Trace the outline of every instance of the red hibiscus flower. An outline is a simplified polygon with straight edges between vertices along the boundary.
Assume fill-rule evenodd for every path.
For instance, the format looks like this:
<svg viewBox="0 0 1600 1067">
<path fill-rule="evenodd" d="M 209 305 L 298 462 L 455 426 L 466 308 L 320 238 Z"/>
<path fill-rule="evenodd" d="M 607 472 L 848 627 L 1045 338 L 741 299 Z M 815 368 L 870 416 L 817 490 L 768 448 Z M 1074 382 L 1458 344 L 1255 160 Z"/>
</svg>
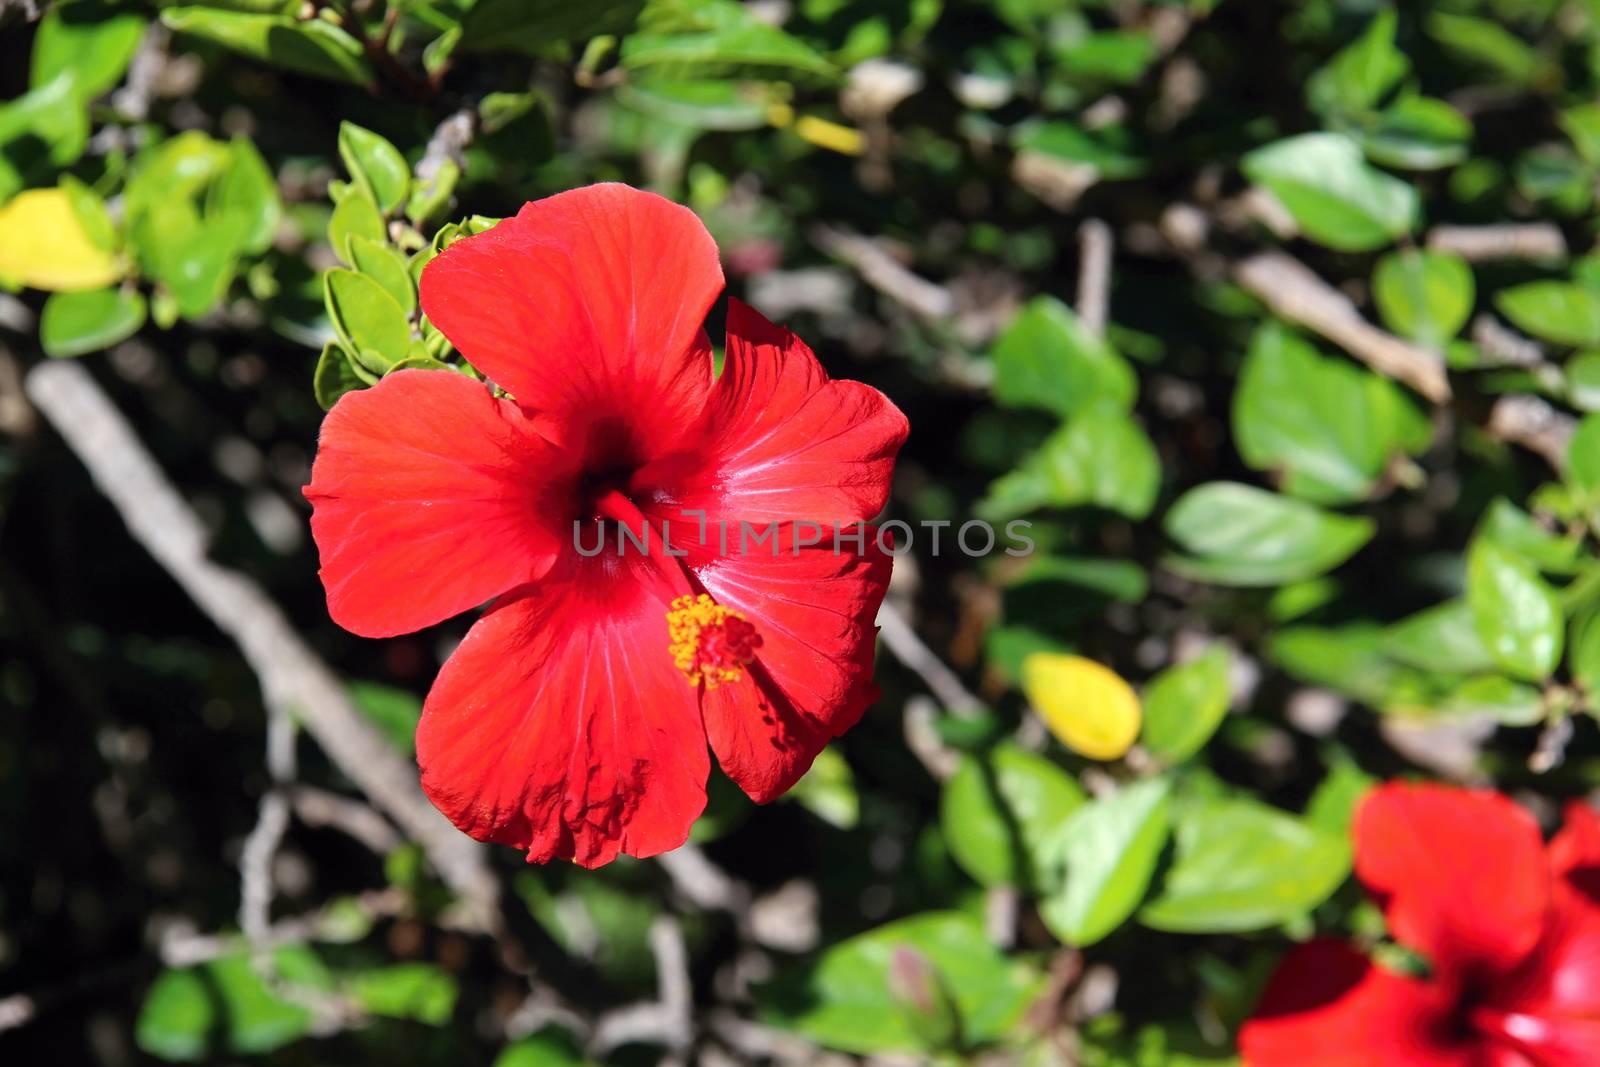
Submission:
<svg viewBox="0 0 1600 1067">
<path fill-rule="evenodd" d="M 1600 1062 L 1600 817 L 1580 803 L 1569 806 L 1565 827 L 1546 847 L 1531 816 L 1500 794 L 1429 785 L 1388 784 L 1367 795 L 1353 828 L 1357 874 L 1383 909 L 1394 938 L 1423 956 L 1430 970 L 1425 978 L 1387 970 L 1341 942 L 1318 941 L 1299 948 L 1281 966 L 1239 1038 L 1244 1067 L 1593 1067 Z"/>
<path fill-rule="evenodd" d="M 530 862 L 568 857 L 588 867 L 677 848 L 704 806 L 709 744 L 727 774 L 759 803 L 774 799 L 800 778 L 825 743 L 854 724 L 871 701 L 875 619 L 892 562 L 863 523 L 883 507 L 907 420 L 880 392 L 859 383 L 831 380 L 799 338 L 730 300 L 724 369 L 716 378 L 703 319 L 724 284 L 715 244 L 693 213 L 654 195 L 611 183 L 528 203 L 515 218 L 452 245 L 423 271 L 420 303 L 431 321 L 509 398 L 454 372 L 405 370 L 341 399 L 325 419 L 308 495 L 331 616 L 346 629 L 373 638 L 409 632 L 494 600 L 444 666 L 426 701 L 416 740 L 424 790 L 469 835 L 526 849 Z M 741 551 L 740 522 L 771 536 Z M 624 524 L 649 550 L 611 537 Z"/>
</svg>

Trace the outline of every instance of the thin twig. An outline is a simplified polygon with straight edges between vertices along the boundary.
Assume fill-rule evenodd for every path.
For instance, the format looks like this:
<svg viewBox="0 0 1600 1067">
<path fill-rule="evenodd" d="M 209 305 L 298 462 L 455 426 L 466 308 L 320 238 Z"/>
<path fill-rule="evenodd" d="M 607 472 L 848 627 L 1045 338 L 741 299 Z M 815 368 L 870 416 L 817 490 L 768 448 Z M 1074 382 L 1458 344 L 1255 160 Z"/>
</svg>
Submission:
<svg viewBox="0 0 1600 1067">
<path fill-rule="evenodd" d="M 1090 218 L 1081 225 L 1079 231 L 1080 265 L 1076 296 L 1076 311 L 1086 329 L 1096 336 L 1103 336 L 1108 318 L 1113 244 L 1113 235 L 1110 227 L 1102 220 Z"/>
<path fill-rule="evenodd" d="M 1557 473 L 1564 471 L 1567 464 L 1569 446 L 1577 427 L 1577 420 L 1538 397 L 1524 394 L 1502 396 L 1492 408 L 1487 429 L 1490 435 L 1500 440 L 1530 449 L 1544 458 Z"/>
<path fill-rule="evenodd" d="M 357 841 L 378 855 L 385 855 L 402 845 L 403 840 L 387 819 L 372 807 L 358 800 L 310 785 L 296 785 L 289 795 L 295 817 L 308 827 L 325 827 L 337 830 Z"/>
<path fill-rule="evenodd" d="M 462 900 L 478 924 L 490 932 L 500 929 L 499 888 L 480 846 L 454 828 L 422 795 L 414 768 L 395 754 L 356 708 L 343 684 L 254 580 L 213 563 L 206 555 L 207 532 L 103 391 L 80 363 L 46 362 L 32 369 L 24 384 L 29 397 L 88 468 L 96 485 L 110 499 L 134 536 L 225 634 L 231 636 L 260 679 L 269 702 L 287 705 L 342 772 L 423 848 L 439 875 Z"/>
<path fill-rule="evenodd" d="M 959 678 L 919 636 L 909 622 L 892 603 L 885 601 L 879 612 L 877 620 L 884 645 L 908 668 L 918 675 L 947 712 L 962 718 L 974 717 L 982 711 L 984 703 L 963 685 Z"/>
<path fill-rule="evenodd" d="M 1551 222 L 1509 223 L 1479 226 L 1439 225 L 1429 231 L 1426 241 L 1428 249 L 1453 253 L 1473 262 L 1511 259 L 1516 260 L 1551 261 L 1567 259 L 1568 250 L 1564 236 L 1559 228 Z"/>
<path fill-rule="evenodd" d="M 955 311 L 954 299 L 949 290 L 910 271 L 873 239 L 830 226 L 818 225 L 810 230 L 811 240 L 819 249 L 851 266 L 871 286 L 925 319 L 936 320 L 947 318 Z"/>
<path fill-rule="evenodd" d="M 1397 338 L 1365 321 L 1351 300 L 1287 253 L 1272 251 L 1254 254 L 1233 267 L 1237 281 L 1284 319 L 1305 326 L 1343 348 L 1381 374 L 1407 384 L 1435 403 L 1446 403 L 1452 395 L 1442 358 L 1436 353 Z"/>
</svg>

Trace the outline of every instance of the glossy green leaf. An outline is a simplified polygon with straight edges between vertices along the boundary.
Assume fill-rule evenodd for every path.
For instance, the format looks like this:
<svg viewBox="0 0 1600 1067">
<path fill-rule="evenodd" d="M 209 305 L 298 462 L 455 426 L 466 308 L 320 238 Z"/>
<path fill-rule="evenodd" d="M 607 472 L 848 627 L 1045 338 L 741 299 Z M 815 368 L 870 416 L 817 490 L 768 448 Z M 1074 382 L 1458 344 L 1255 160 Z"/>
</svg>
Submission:
<svg viewBox="0 0 1600 1067">
<path fill-rule="evenodd" d="M 1470 674 L 1494 669 L 1496 661 L 1479 635 L 1473 613 L 1465 599 L 1454 599 L 1420 611 L 1386 628 L 1383 645 L 1384 653 L 1401 662 L 1424 669 L 1449 673 Z"/>
<path fill-rule="evenodd" d="M 1563 480 L 1574 492 L 1585 508 L 1592 509 L 1600 506 L 1600 414 L 1589 414 L 1582 419 L 1568 446 L 1568 462 Z"/>
<path fill-rule="evenodd" d="M 698 74 L 752 68 L 765 68 L 826 77 L 837 73 L 833 63 L 800 39 L 757 18 L 748 8 L 734 0 L 654 0 L 644 9 L 638 28 L 622 40 L 620 64 L 628 70 L 665 67 L 694 71 Z"/>
<path fill-rule="evenodd" d="M 372 370 L 382 370 L 405 356 L 411 341 L 410 325 L 404 310 L 375 280 L 354 271 L 333 268 L 324 275 L 324 292 L 328 313 L 342 342 Z M 374 353 L 381 366 L 375 366 L 368 353 Z"/>
<path fill-rule="evenodd" d="M 1395 45 L 1396 15 L 1392 9 L 1383 9 L 1374 16 L 1361 36 L 1341 50 L 1324 66 L 1313 73 L 1306 85 L 1307 101 L 1313 109 L 1325 115 L 1356 115 L 1374 107 L 1394 88 L 1410 69 L 1410 61 Z"/>
<path fill-rule="evenodd" d="M 401 153 L 386 138 L 346 120 L 339 125 L 338 150 L 348 172 L 373 195 L 376 205 L 385 214 L 391 213 L 405 203 L 410 191 L 410 169 Z"/>
<path fill-rule="evenodd" d="M 208 219 L 239 231 L 241 252 L 258 254 L 270 248 L 276 233 L 282 210 L 274 176 L 259 152 L 249 140 L 239 137 L 229 145 L 229 158 L 208 190 L 205 214 Z"/>
<path fill-rule="evenodd" d="M 328 238 L 336 253 L 345 263 L 354 263 L 350 247 L 351 238 L 360 236 L 379 243 L 386 242 L 387 230 L 373 197 L 362 187 L 349 188 L 337 203 L 328 226 Z"/>
<path fill-rule="evenodd" d="M 1467 598 L 1479 635 L 1498 664 L 1510 675 L 1532 681 L 1541 681 L 1551 674 L 1560 660 L 1564 637 L 1564 624 L 1559 599 L 1529 562 L 1487 538 L 1477 538 L 1468 553 Z"/>
<path fill-rule="evenodd" d="M 1364 499 L 1396 455 L 1420 451 L 1428 442 L 1431 428 L 1420 409 L 1397 385 L 1342 358 L 1323 358 L 1303 337 L 1271 323 L 1257 331 L 1243 365 L 1233 407 L 1234 439 L 1242 457 L 1252 468 L 1283 472 L 1287 491 L 1320 503 L 1345 503 Z"/>
<path fill-rule="evenodd" d="M 338 341 L 329 339 L 322 349 L 313 373 L 313 393 L 322 410 L 330 410 L 341 396 L 372 384 L 371 375 L 355 365 Z"/>
<path fill-rule="evenodd" d="M 1042 507 L 1098 506 L 1138 519 L 1148 515 L 1159 491 L 1161 472 L 1159 457 L 1144 430 L 1130 417 L 1112 410 L 1094 410 L 1074 419 L 1053 434 L 1015 470 L 997 480 L 977 509 L 980 515 L 993 521 L 1012 518 Z"/>
<path fill-rule="evenodd" d="M 1169 764 L 1179 763 L 1190 758 L 1205 746 L 1226 716 L 1231 700 L 1230 666 L 1231 658 L 1225 646 L 1217 644 L 1193 659 L 1169 668 L 1156 676 L 1144 689 L 1141 743 L 1151 754 Z"/>
<path fill-rule="evenodd" d="M 1578 354 L 1567 362 L 1564 371 L 1568 400 L 1575 407 L 1583 411 L 1591 412 L 1600 411 L 1600 352 L 1591 351 Z"/>
<path fill-rule="evenodd" d="M 1473 134 L 1472 122 L 1444 100 L 1409 94 L 1383 110 L 1372 124 L 1356 135 L 1369 159 L 1386 166 L 1412 170 L 1434 170 L 1456 165 L 1467 159 Z"/>
<path fill-rule="evenodd" d="M 814 964 L 793 969 L 757 990 L 757 1002 L 766 1023 L 795 1032 L 824 1047 L 852 1053 L 919 1052 L 924 1045 L 895 1007 L 887 984 L 889 963 L 897 946 L 910 946 L 935 967 L 958 1007 L 964 1040 L 975 1047 L 1010 1036 L 1041 987 L 1041 975 L 1031 964 L 1005 956 L 990 943 L 978 921 L 962 912 L 931 912 L 899 920 L 829 947 Z"/>
<path fill-rule="evenodd" d="M 1164 777 L 1141 781 L 1082 806 L 1061 829 L 1058 844 L 1065 877 L 1063 889 L 1040 902 L 1040 914 L 1051 931 L 1066 944 L 1079 947 L 1093 944 L 1111 933 L 1137 909 L 1146 893 L 1169 832 L 1169 783 Z"/>
<path fill-rule="evenodd" d="M 352 234 L 347 239 L 347 249 L 354 267 L 377 282 L 401 307 L 408 316 L 414 313 L 417 307 L 417 291 L 405 259 L 391 246 L 360 234 Z"/>
<path fill-rule="evenodd" d="M 364 1011 L 372 1015 L 411 1020 L 428 1025 L 439 1026 L 449 1021 L 454 1011 L 458 991 L 456 979 L 433 964 L 419 962 L 398 964 L 355 972 L 343 981 L 343 992 Z"/>
<path fill-rule="evenodd" d="M 1320 575 L 1345 561 L 1371 538 L 1375 527 L 1369 519 L 1333 514 L 1306 503 L 1239 483 L 1213 482 L 1191 489 L 1176 502 L 1166 516 L 1165 530 L 1190 555 L 1168 561 L 1168 566 L 1187 576 L 1224 585 L 1272 586 Z"/>
<path fill-rule="evenodd" d="M 1140 911 L 1140 922 L 1157 929 L 1189 933 L 1238 932 L 1261 929 L 1296 919 L 1322 903 L 1347 878 L 1352 860 L 1347 839 L 1253 800 L 1215 800 L 1184 806 L 1177 815 L 1175 829 L 1175 859 L 1155 898 Z"/>
<path fill-rule="evenodd" d="M 1137 380 L 1130 366 L 1109 344 L 1089 332 L 1071 309 L 1054 297 L 1039 296 L 1029 302 L 995 343 L 992 353 L 995 370 L 994 393 L 997 402 L 1005 406 L 1042 408 L 1065 417 L 1100 408 L 1129 411 L 1137 393 Z"/>
<path fill-rule="evenodd" d="M 146 309 L 145 299 L 138 291 L 113 288 L 80 292 L 55 293 L 46 301 L 40 316 L 40 341 L 46 355 L 57 358 L 79 356 L 106 348 L 132 335 L 144 324 Z"/>
<path fill-rule="evenodd" d="M 1084 802 L 1084 793 L 1073 778 L 1047 758 L 1004 742 L 984 757 L 965 756 L 942 792 L 940 815 L 942 832 L 956 862 L 981 885 L 1040 886 L 1047 877 L 1048 849 L 1064 820 Z"/>
<path fill-rule="evenodd" d="M 1365 772 L 1347 755 L 1342 755 L 1334 760 L 1327 774 L 1313 792 L 1307 804 L 1304 819 L 1312 826 L 1338 839 L 1347 840 L 1356 810 L 1362 797 L 1377 783 L 1377 779 Z"/>
<path fill-rule="evenodd" d="M 1380 313 L 1386 325 L 1396 333 L 1430 347 L 1439 348 L 1456 336 L 1471 315 L 1476 295 L 1474 277 L 1466 261 L 1451 253 L 1433 251 L 1410 250 L 1387 254 L 1378 263 L 1373 276 L 1373 293 Z"/>
<path fill-rule="evenodd" d="M 1309 133 L 1276 142 L 1248 154 L 1243 161 L 1244 172 L 1253 181 L 1270 189 L 1309 238 L 1339 251 L 1364 251 L 1379 248 L 1416 228 L 1419 211 L 1418 195 L 1412 186 L 1366 164 L 1359 146 L 1352 139 L 1337 133 Z"/>
<path fill-rule="evenodd" d="M 296 1041 L 310 1032 L 314 1019 L 309 1008 L 279 997 L 258 973 L 247 952 L 241 951 L 190 970 L 163 971 L 147 993 L 135 1027 L 135 1041 L 144 1052 L 169 1060 L 196 1061 L 208 1058 L 214 1039 L 220 1048 L 239 1056 L 266 1053 Z M 320 991 L 332 990 L 332 978 L 311 950 L 293 945 L 273 952 L 273 964 L 285 981 Z"/>
<path fill-rule="evenodd" d="M 88 142 L 89 126 L 87 108 L 75 90 L 75 80 L 67 71 L 47 83 L 0 105 L 0 179 L 0 203 L 29 184 L 48 184 L 56 170 L 71 164 L 81 156 Z M 43 158 L 37 158 L 41 145 Z"/>
<path fill-rule="evenodd" d="M 1542 572 L 1564 575 L 1573 573 L 1582 566 L 1583 544 L 1581 537 L 1568 533 L 1557 533 L 1547 528 L 1531 515 L 1502 497 L 1496 497 L 1486 510 L 1476 533 L 1477 537 L 1489 539 L 1521 556 Z"/>
<path fill-rule="evenodd" d="M 1495 299 L 1496 306 L 1520 329 L 1537 337 L 1560 344 L 1579 346 L 1600 345 L 1600 292 L 1588 286 L 1558 281 L 1528 282 L 1500 292 Z"/>
<path fill-rule="evenodd" d="M 370 84 L 375 75 L 361 45 L 345 31 L 322 19 L 302 20 L 286 15 L 223 10 L 204 6 L 180 6 L 163 8 L 160 19 L 169 29 L 203 38 L 270 65 L 319 78 L 359 85 Z"/>
<path fill-rule="evenodd" d="M 32 60 L 29 70 L 29 88 L 36 89 L 46 86 L 64 73 L 71 81 L 73 93 L 80 99 L 87 101 L 109 90 L 120 81 L 144 34 L 148 22 L 140 13 L 103 4 L 95 0 L 75 0 L 51 6 L 40 21 L 33 40 Z"/>
<path fill-rule="evenodd" d="M 1490 717 L 1503 724 L 1513 726 L 1527 726 L 1539 723 L 1546 717 L 1543 695 L 1539 688 L 1498 675 L 1483 675 L 1465 680 L 1445 696 L 1440 710 L 1447 714 Z"/>
</svg>

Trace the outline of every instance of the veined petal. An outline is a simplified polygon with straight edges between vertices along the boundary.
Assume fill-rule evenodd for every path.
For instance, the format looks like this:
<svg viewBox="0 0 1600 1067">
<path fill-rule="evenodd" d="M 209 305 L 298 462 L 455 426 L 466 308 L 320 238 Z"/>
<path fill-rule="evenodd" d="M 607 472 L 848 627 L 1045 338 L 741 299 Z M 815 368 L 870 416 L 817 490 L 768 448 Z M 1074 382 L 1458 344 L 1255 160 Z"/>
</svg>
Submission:
<svg viewBox="0 0 1600 1067">
<path fill-rule="evenodd" d="M 875 618 L 887 587 L 892 557 L 877 547 L 873 528 L 861 529 L 865 549 L 857 552 L 849 539 L 837 551 L 830 533 L 825 543 L 801 547 L 798 543 L 811 537 L 788 528 L 775 533 L 775 552 L 734 553 L 696 566 L 697 577 L 717 602 L 743 612 L 756 627 L 763 643 L 741 682 L 705 690 L 701 704 L 707 735 L 724 771 L 755 800 L 763 803 L 778 797 L 800 778 L 827 742 L 852 727 L 878 694 L 871 680 L 876 633 Z"/>
<path fill-rule="evenodd" d="M 493 398 L 485 386 L 462 375 L 440 371 L 407 370 L 391 374 L 372 388 L 344 395 L 325 418 L 306 496 L 313 506 L 312 533 L 318 547 L 330 614 L 343 627 L 364 636 L 380 637 L 413 631 L 477 606 L 514 587 L 537 579 L 550 568 L 564 536 L 554 498 L 560 494 L 559 457 L 514 404 Z"/>
<path fill-rule="evenodd" d="M 1257 1009 L 1240 1031 L 1239 1044 L 1243 1067 L 1483 1067 L 1467 1035 L 1452 1025 L 1453 1002 L 1443 988 L 1378 968 L 1352 948 L 1335 941 L 1317 941 L 1295 949 L 1274 974 Z"/>
<path fill-rule="evenodd" d="M 878 390 L 856 381 L 830 380 L 810 349 L 790 331 L 775 325 L 739 300 L 730 298 L 724 368 L 711 393 L 701 434 L 706 443 L 696 447 L 691 468 L 681 477 L 642 471 L 639 479 L 673 486 L 674 503 L 682 510 L 702 509 L 713 519 L 729 523 L 809 520 L 829 525 L 846 525 L 874 518 L 887 501 L 895 457 L 909 430 L 904 414 Z"/>
<path fill-rule="evenodd" d="M 531 863 L 566 857 L 588 868 L 603 865 L 622 853 L 644 858 L 682 845 L 704 804 L 709 761 L 695 695 L 669 657 L 665 617 L 667 596 L 652 561 L 575 561 L 568 557 L 535 590 L 497 605 L 477 623 L 444 666 L 427 699 L 417 733 L 417 751 L 425 793 L 460 829 L 478 839 L 524 848 Z"/>
<path fill-rule="evenodd" d="M 1382 904 L 1394 937 L 1427 957 L 1442 981 L 1479 984 L 1514 969 L 1539 942 L 1549 902 L 1551 881 L 1539 828 L 1531 816 L 1508 798 L 1496 793 L 1432 785 L 1392 783 L 1375 788 L 1360 804 L 1353 827 L 1356 873 Z"/>
<path fill-rule="evenodd" d="M 679 440 L 699 419 L 711 381 L 710 350 L 701 325 L 723 282 L 716 245 L 694 213 L 654 194 L 611 183 L 577 189 L 526 204 L 518 214 L 482 234 L 456 241 L 425 268 L 420 285 L 421 305 L 431 321 L 484 373 L 510 392 L 525 409 L 546 415 L 541 425 L 557 442 L 583 451 L 608 450 L 603 461 L 641 463 Z"/>
</svg>

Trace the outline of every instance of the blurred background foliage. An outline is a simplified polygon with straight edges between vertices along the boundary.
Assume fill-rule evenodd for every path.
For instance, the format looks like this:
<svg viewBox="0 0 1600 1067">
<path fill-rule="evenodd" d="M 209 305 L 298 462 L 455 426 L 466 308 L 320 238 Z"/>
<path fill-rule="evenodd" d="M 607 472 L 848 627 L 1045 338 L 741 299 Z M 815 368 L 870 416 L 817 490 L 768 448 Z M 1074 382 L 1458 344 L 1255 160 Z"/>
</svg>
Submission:
<svg viewBox="0 0 1600 1067">
<path fill-rule="evenodd" d="M 1600 258 L 1592 256 L 1600 162 L 1600 4 L 1590 0 L 1441 0 L 1392 8 L 1373 0 L 457 0 L 234 0 L 204 4 L 0 2 L 0 341 L 0 994 L 0 1044 L 16 1062 L 121 1064 L 168 1061 L 496 1064 L 811 1062 L 830 1056 L 1143 1067 L 1233 1064 L 1232 1035 L 1285 946 L 1321 930 L 1382 942 L 1383 920 L 1348 881 L 1350 807 L 1371 780 L 1409 773 L 1500 785 L 1544 812 L 1600 783 Z M 34 364 L 81 358 L 208 524 L 213 558 L 258 579 L 343 677 L 368 720 L 406 757 L 422 693 L 466 621 L 379 643 L 351 638 L 326 619 L 301 495 L 323 407 L 401 366 L 473 374 L 418 311 L 414 281 L 432 253 L 536 197 L 597 180 L 629 180 L 691 205 L 718 239 L 732 291 L 813 343 L 832 373 L 878 385 L 911 417 L 888 517 L 928 524 L 897 567 L 877 674 L 884 697 L 784 801 L 757 810 L 716 772 L 685 866 L 625 860 L 595 873 L 492 860 L 530 935 L 516 954 L 462 927 L 436 871 L 308 740 L 300 740 L 295 823 L 272 865 L 275 947 L 254 953 L 236 934 L 240 850 L 267 789 L 262 695 L 246 662 L 134 540 L 20 390 Z M 961 524 L 1029 520 L 1032 556 L 952 552 Z"/>
</svg>

